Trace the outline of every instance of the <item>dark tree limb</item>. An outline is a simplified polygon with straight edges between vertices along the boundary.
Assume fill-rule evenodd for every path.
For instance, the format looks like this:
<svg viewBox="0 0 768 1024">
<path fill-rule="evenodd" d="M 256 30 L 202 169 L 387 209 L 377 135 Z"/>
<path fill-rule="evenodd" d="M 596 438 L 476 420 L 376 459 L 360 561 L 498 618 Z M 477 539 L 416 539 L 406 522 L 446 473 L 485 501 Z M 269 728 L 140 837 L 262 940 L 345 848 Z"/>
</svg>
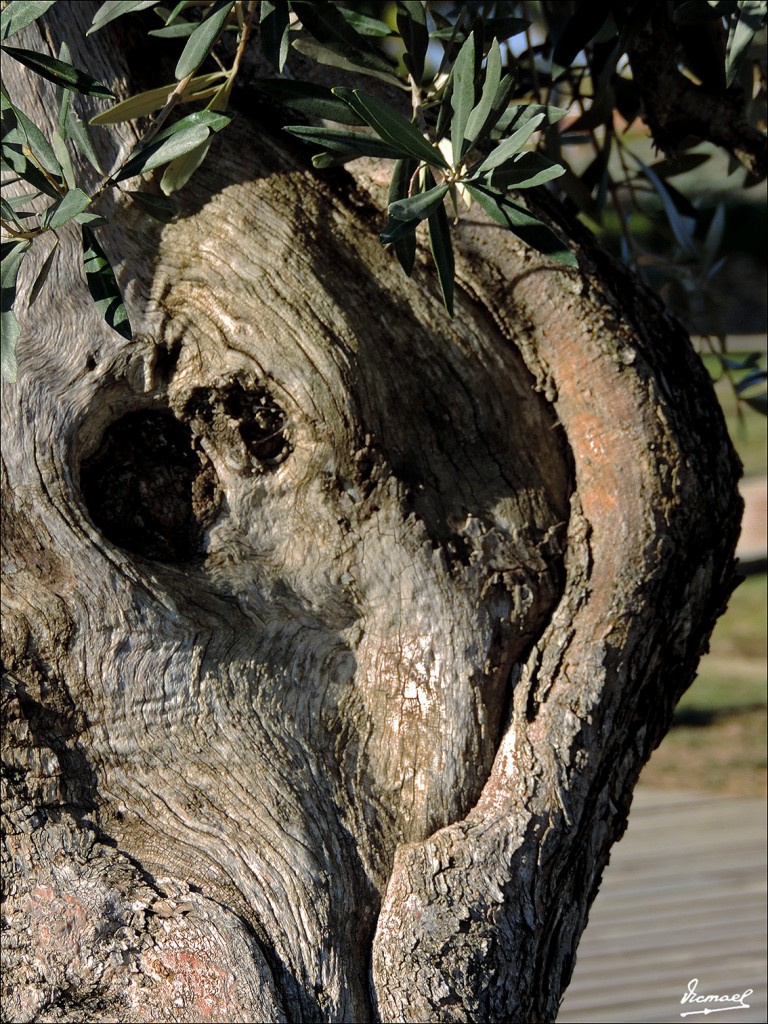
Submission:
<svg viewBox="0 0 768 1024">
<path fill-rule="evenodd" d="M 661 27 L 635 38 L 628 51 L 634 82 L 643 103 L 643 116 L 658 147 L 671 156 L 679 152 L 692 136 L 721 147 L 741 162 L 755 182 L 763 181 L 768 173 L 766 136 L 748 123 L 744 116 L 743 94 L 738 85 L 722 92 L 695 83 L 679 70 L 679 55 L 675 40 L 668 27 Z"/>
</svg>

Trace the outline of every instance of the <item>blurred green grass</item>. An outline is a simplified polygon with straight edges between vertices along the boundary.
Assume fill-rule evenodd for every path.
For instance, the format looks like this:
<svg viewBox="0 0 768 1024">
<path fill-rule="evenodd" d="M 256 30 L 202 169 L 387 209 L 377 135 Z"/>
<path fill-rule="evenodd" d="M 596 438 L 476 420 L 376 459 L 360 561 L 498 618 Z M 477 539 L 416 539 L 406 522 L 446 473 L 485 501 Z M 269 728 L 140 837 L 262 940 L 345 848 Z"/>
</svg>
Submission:
<svg viewBox="0 0 768 1024">
<path fill-rule="evenodd" d="M 731 596 L 727 610 L 716 625 L 710 644 L 710 652 L 702 659 L 696 680 L 680 701 L 670 731 L 643 771 L 642 783 L 650 787 L 701 791 L 736 796 L 764 796 L 767 790 L 768 690 L 766 667 L 768 660 L 768 581 L 765 573 L 745 578 Z M 740 416 L 733 389 L 727 381 L 719 381 L 716 387 L 735 446 L 745 466 L 745 475 L 766 474 L 766 418 L 748 409 Z"/>
<path fill-rule="evenodd" d="M 728 429 L 731 437 L 744 466 L 745 477 L 766 474 L 766 454 L 768 443 L 768 418 L 738 401 L 732 384 L 726 378 L 721 378 L 714 386 L 724 412 Z M 705 364 L 711 364 L 714 357 L 705 356 Z M 733 353 L 734 358 L 743 357 L 747 353 Z"/>
</svg>

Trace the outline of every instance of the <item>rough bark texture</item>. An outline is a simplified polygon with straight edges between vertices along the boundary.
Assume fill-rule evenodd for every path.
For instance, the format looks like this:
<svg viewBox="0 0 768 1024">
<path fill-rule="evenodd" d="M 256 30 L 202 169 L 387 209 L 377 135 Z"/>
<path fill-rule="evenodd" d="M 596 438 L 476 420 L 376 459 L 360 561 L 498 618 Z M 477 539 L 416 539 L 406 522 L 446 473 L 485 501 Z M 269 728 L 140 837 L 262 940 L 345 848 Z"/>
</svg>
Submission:
<svg viewBox="0 0 768 1024">
<path fill-rule="evenodd" d="M 577 238 L 581 271 L 561 271 L 474 215 L 460 230 L 456 316 L 447 318 L 423 260 L 410 282 L 376 240 L 382 190 L 374 167 L 317 175 L 300 150 L 242 114 L 185 194 L 184 216 L 161 231 L 127 205 L 106 237 L 135 322 L 133 344 L 110 332 L 83 294 L 74 234 L 47 289 L 26 317 L 19 384 L 3 390 L 5 835 L 4 1014 L 8 1021 L 465 1021 L 553 1019 L 612 843 L 622 834 L 639 769 L 662 737 L 730 589 L 738 522 L 737 465 L 709 384 L 683 332 L 635 281 Z"/>
</svg>

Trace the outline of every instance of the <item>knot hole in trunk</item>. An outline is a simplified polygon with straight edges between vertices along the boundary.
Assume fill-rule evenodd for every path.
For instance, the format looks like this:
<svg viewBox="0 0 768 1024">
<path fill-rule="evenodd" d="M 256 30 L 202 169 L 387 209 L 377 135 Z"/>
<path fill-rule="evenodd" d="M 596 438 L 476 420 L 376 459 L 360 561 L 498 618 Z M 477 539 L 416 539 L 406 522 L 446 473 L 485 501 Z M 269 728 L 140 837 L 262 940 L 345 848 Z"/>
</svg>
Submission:
<svg viewBox="0 0 768 1024">
<path fill-rule="evenodd" d="M 290 454 L 293 448 L 288 436 L 288 417 L 264 384 L 249 378 L 235 377 L 224 384 L 195 388 L 186 402 L 183 413 L 196 435 L 204 437 L 208 445 L 244 476 L 259 475 L 274 471 Z"/>
<path fill-rule="evenodd" d="M 163 562 L 179 562 L 202 558 L 204 533 L 218 513 L 221 497 L 217 474 L 206 454 L 194 449 L 192 431 L 169 410 L 146 410 L 127 413 L 106 428 L 97 451 L 81 465 L 80 482 L 84 500 L 94 523 L 110 541 L 132 553 Z"/>
</svg>

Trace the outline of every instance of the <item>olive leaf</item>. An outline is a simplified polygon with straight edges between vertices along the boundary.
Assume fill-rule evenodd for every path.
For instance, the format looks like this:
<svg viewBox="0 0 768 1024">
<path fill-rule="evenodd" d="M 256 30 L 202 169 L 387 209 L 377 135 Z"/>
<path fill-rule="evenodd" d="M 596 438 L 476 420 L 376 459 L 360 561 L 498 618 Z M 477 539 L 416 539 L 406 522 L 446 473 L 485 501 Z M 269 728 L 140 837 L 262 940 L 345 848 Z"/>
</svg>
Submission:
<svg viewBox="0 0 768 1024">
<path fill-rule="evenodd" d="M 105 98 L 114 98 L 114 93 L 107 87 L 82 70 L 66 62 L 50 56 L 26 49 L 1 45 L 0 49 L 17 61 L 44 78 L 65 89 L 88 95 Z"/>
<path fill-rule="evenodd" d="M 611 13 L 609 0 L 590 0 L 590 2 L 577 4 L 574 12 L 565 26 L 554 49 L 552 60 L 552 75 L 553 81 L 562 76 L 585 46 L 598 34 L 608 20 Z"/>
<path fill-rule="evenodd" d="M 403 61 L 409 73 L 417 85 L 421 84 L 424 71 L 425 60 L 429 44 L 429 35 L 424 7 L 421 0 L 398 0 L 397 6 L 396 21 L 405 49 L 403 55 Z"/>
<path fill-rule="evenodd" d="M 43 220 L 43 224 L 46 228 L 53 229 L 59 228 L 83 212 L 91 202 L 91 198 L 78 188 L 71 188 L 62 198 L 46 210 Z"/>
<path fill-rule="evenodd" d="M 496 147 L 479 165 L 476 169 L 476 173 L 484 173 L 505 163 L 520 150 L 544 119 L 544 114 L 540 113 L 528 119 L 508 137 L 502 140 Z"/>
<path fill-rule="evenodd" d="M 0 90 L 0 121 L 2 125 L 2 158 L 5 164 L 39 191 L 56 199 L 60 198 L 62 189 L 60 182 L 63 177 L 63 171 L 51 145 L 34 123 L 19 109 L 12 104 L 5 93 Z"/>
<path fill-rule="evenodd" d="M 450 188 L 449 184 L 441 184 L 410 197 L 395 201 L 388 206 L 388 214 L 395 219 L 405 221 L 426 219 L 434 213 L 442 203 Z"/>
<path fill-rule="evenodd" d="M 127 340 L 132 340 L 131 327 L 114 272 L 93 231 L 86 226 L 82 226 L 84 267 L 88 289 L 99 312 L 109 326 Z"/>
<path fill-rule="evenodd" d="M 355 113 L 348 104 L 326 87 L 310 83 L 285 79 L 259 79 L 252 82 L 255 87 L 281 104 L 306 115 L 334 121 L 342 124 L 359 125 L 366 123 Z"/>
<path fill-rule="evenodd" d="M 338 7 L 327 0 L 292 0 L 291 8 L 299 18 L 303 27 L 328 51 L 344 59 L 355 66 L 391 75 L 393 69 L 390 63 L 379 51 L 374 48 L 366 37 L 357 32 L 353 26 L 343 15 Z"/>
<path fill-rule="evenodd" d="M 230 123 L 233 115 L 225 112 L 216 112 L 204 110 L 188 115 L 160 133 L 148 144 L 141 144 L 136 148 L 127 161 L 112 178 L 113 181 L 121 181 L 164 165 L 195 148 L 207 140 L 210 134 L 220 130 Z"/>
<path fill-rule="evenodd" d="M 415 229 L 416 222 L 391 221 L 380 237 L 383 244 L 391 243 L 397 259 L 407 276 L 411 275 L 415 263 L 416 245 Z M 410 184 L 417 167 L 417 162 L 409 158 L 398 160 L 395 164 L 388 194 L 389 204 L 408 197 Z M 398 234 L 392 237 L 392 229 L 397 229 Z"/>
<path fill-rule="evenodd" d="M 501 81 L 501 56 L 498 41 L 494 39 L 487 56 L 484 81 L 480 99 L 469 115 L 463 134 L 464 150 L 469 149 L 481 136 L 493 111 L 497 104 L 497 98 Z"/>
<path fill-rule="evenodd" d="M 154 219 L 162 223 L 168 223 L 175 219 L 177 212 L 175 203 L 164 196 L 159 196 L 153 193 L 139 190 L 126 190 L 126 194 L 133 200 L 140 209 Z"/>
<path fill-rule="evenodd" d="M 379 19 L 368 16 L 359 11 L 350 8 L 338 7 L 338 9 L 345 19 L 360 35 L 381 38 L 393 35 L 393 32 L 389 25 Z"/>
<path fill-rule="evenodd" d="M 31 245 L 30 241 L 24 240 L 17 242 L 1 243 L 0 249 L 0 370 L 2 377 L 10 383 L 15 382 L 18 370 L 16 348 L 20 332 L 19 324 L 13 309 L 15 300 L 18 274 L 23 260 Z"/>
<path fill-rule="evenodd" d="M 176 80 L 180 81 L 194 72 L 208 55 L 225 26 L 228 19 L 234 7 L 234 0 L 218 0 L 210 12 L 190 36 L 176 65 L 175 74 Z"/>
<path fill-rule="evenodd" d="M 139 93 L 120 102 L 92 118 L 90 124 L 99 126 L 131 120 L 148 115 L 163 107 L 171 94 L 179 84 L 176 82 Z M 194 77 L 190 80 L 181 98 L 181 102 L 189 102 L 207 98 L 214 94 L 226 77 L 226 73 L 220 71 Z"/>
<path fill-rule="evenodd" d="M 454 287 L 455 265 L 451 238 L 449 221 L 443 202 L 428 219 L 428 227 L 430 248 L 436 268 L 444 305 L 447 311 L 452 315 L 454 308 Z"/>
<path fill-rule="evenodd" d="M 266 58 L 278 73 L 282 72 L 287 57 L 289 46 L 289 36 L 290 14 L 287 0 L 262 0 L 260 12 L 260 34 L 262 50 Z"/>
<path fill-rule="evenodd" d="M 313 143 L 333 152 L 350 154 L 355 157 L 366 156 L 395 159 L 410 155 L 401 148 L 367 134 L 338 129 L 316 128 L 309 126 L 286 126 L 284 130 L 306 142 Z"/>
<path fill-rule="evenodd" d="M 14 0 L 13 4 L 9 3 L 4 7 L 0 16 L 0 39 L 7 39 L 40 18 L 57 0 Z"/>
<path fill-rule="evenodd" d="M 739 0 L 735 16 L 730 22 L 727 41 L 725 65 L 727 86 L 732 85 L 738 72 L 740 64 L 756 33 L 764 26 L 768 9 L 768 3 L 764 0 Z"/>
<path fill-rule="evenodd" d="M 105 0 L 93 17 L 91 26 L 85 34 L 89 35 L 99 30 L 112 21 L 126 14 L 143 10 L 155 6 L 159 0 Z"/>
<path fill-rule="evenodd" d="M 425 139 L 414 124 L 382 101 L 357 89 L 335 88 L 333 93 L 341 98 L 376 131 L 380 138 L 396 150 L 398 156 L 410 156 L 425 163 L 448 169 L 448 163 L 440 152 Z"/>
<path fill-rule="evenodd" d="M 482 176 L 486 179 L 486 184 L 490 183 L 497 189 L 518 189 L 534 187 L 545 183 L 563 175 L 565 171 L 564 167 L 553 162 L 539 153 L 529 151 L 519 154 L 508 161 L 491 170 L 489 174 Z M 470 177 L 468 181 L 474 180 Z"/>
<path fill-rule="evenodd" d="M 509 230 L 534 249 L 567 266 L 577 267 L 577 261 L 574 255 L 554 232 L 522 207 L 500 194 L 496 193 L 477 184 L 467 182 L 466 187 L 478 204 L 498 223 Z"/>
<path fill-rule="evenodd" d="M 452 88 L 450 99 L 452 113 L 451 120 L 451 141 L 455 164 L 459 163 L 464 151 L 465 130 L 475 103 L 475 84 L 477 73 L 477 35 L 473 32 L 467 37 L 460 50 L 452 70 Z"/>
<path fill-rule="evenodd" d="M 53 235 L 53 244 L 40 269 L 31 288 L 27 302 L 27 308 L 31 308 L 34 303 L 41 292 L 53 266 L 59 243 L 59 236 Z"/>
</svg>

